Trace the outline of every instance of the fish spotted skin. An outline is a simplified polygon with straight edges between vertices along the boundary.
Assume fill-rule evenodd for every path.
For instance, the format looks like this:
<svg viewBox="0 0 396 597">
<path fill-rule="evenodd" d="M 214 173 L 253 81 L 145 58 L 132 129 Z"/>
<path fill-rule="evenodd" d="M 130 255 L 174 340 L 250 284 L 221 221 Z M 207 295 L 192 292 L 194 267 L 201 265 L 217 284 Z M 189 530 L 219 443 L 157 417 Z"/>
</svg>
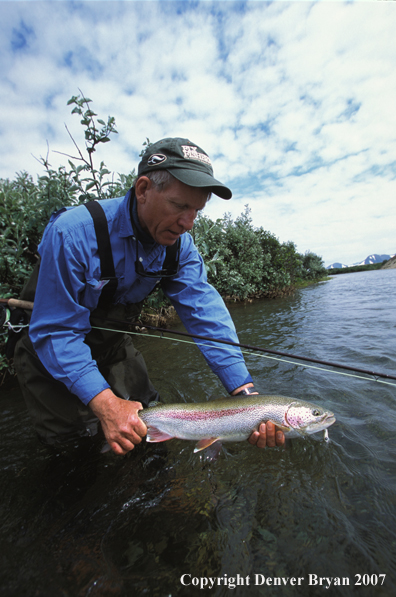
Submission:
<svg viewBox="0 0 396 597">
<path fill-rule="evenodd" d="M 159 442 L 174 438 L 198 441 L 195 451 L 201 450 L 209 446 L 216 441 L 230 442 L 246 440 L 254 430 L 258 429 L 261 423 L 271 421 L 283 431 L 287 437 L 296 437 L 314 433 L 325 429 L 335 422 L 334 414 L 315 404 L 305 401 L 278 395 L 252 395 L 247 397 L 232 397 L 203 403 L 173 404 L 154 406 L 139 412 L 140 417 L 148 428 L 147 437 L 147 442 Z"/>
</svg>

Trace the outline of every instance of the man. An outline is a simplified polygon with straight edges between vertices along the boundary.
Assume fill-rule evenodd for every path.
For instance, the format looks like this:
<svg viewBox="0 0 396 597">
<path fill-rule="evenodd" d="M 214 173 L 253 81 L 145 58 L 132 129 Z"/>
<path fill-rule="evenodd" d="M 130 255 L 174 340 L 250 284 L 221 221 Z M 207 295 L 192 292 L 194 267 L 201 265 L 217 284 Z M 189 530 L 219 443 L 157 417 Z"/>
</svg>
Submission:
<svg viewBox="0 0 396 597">
<path fill-rule="evenodd" d="M 137 412 L 159 396 L 149 379 L 142 356 L 135 350 L 129 335 L 103 330 L 107 320 L 132 318 L 137 315 L 142 302 L 159 282 L 189 332 L 234 341 L 237 337 L 230 315 L 217 291 L 207 283 L 204 265 L 189 234 L 198 213 L 204 208 L 211 192 L 226 200 L 232 197 L 231 190 L 214 178 L 210 159 L 202 149 L 186 139 L 168 138 L 149 146 L 139 164 L 137 181 L 126 196 L 62 210 L 53 215 L 44 233 L 39 249 L 41 258 L 29 335 L 25 334 L 17 344 L 14 360 L 23 394 L 37 431 L 44 442 L 55 445 L 97 433 L 100 425 L 111 448 L 116 454 L 125 454 L 141 441 L 147 431 Z M 229 346 L 226 350 L 213 343 L 200 348 L 208 363 L 230 394 L 254 393 L 254 386 L 239 349 Z M 253 433 L 248 441 L 260 447 L 284 444 L 284 435 L 269 423 Z"/>
</svg>

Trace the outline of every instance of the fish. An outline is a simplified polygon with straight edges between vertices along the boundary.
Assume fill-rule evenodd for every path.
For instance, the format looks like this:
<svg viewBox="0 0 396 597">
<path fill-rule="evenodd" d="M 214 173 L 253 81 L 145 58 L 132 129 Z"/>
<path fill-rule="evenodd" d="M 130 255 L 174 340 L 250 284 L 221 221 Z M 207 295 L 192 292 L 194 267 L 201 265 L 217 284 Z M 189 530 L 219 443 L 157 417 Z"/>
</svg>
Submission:
<svg viewBox="0 0 396 597">
<path fill-rule="evenodd" d="M 283 431 L 286 437 L 303 437 L 326 429 L 336 421 L 334 414 L 320 406 L 307 401 L 278 395 L 251 395 L 247 397 L 234 397 L 219 399 L 203 403 L 192 403 L 156 404 L 139 412 L 139 416 L 147 427 L 147 441 L 153 443 L 166 441 L 175 438 L 198 441 L 193 452 L 198 452 L 207 448 L 216 442 L 237 442 L 245 440 L 263 423 L 270 421 Z"/>
</svg>

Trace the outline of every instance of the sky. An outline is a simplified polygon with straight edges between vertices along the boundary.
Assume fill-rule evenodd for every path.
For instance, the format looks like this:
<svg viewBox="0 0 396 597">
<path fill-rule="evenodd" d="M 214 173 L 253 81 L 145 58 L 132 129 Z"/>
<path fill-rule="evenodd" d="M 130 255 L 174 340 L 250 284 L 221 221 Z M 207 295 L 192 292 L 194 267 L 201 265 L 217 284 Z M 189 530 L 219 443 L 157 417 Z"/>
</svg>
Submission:
<svg viewBox="0 0 396 597">
<path fill-rule="evenodd" d="M 95 154 L 97 166 L 102 160 L 112 172 L 128 174 L 137 165 L 144 140 L 184 136 L 204 149 L 212 160 L 215 176 L 234 191 L 230 202 L 213 196 L 204 211 L 213 220 L 229 212 L 234 219 L 249 205 L 254 226 L 271 231 L 281 242 L 294 241 L 300 254 L 310 250 L 323 258 L 325 265 L 337 262 L 352 265 L 373 253 L 396 254 L 396 2 L 280 1 L 269 2 L 199 1 L 33 1 L 0 2 L 0 178 L 14 178 L 16 172 L 27 171 L 35 178 L 44 173 L 38 158 L 47 156 L 54 169 L 68 161 L 56 151 L 75 155 L 65 124 L 81 148 L 85 147 L 82 128 L 67 101 L 80 90 L 93 101 L 92 107 L 103 120 L 114 115 L 118 134 Z"/>
</svg>

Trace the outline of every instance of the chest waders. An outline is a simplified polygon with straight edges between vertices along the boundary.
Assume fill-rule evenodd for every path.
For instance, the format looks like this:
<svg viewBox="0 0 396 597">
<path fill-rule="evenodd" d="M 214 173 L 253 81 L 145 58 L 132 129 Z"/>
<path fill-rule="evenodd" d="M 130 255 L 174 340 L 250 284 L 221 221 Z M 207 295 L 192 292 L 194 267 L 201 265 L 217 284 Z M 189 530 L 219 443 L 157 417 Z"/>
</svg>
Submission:
<svg viewBox="0 0 396 597">
<path fill-rule="evenodd" d="M 90 408 L 82 403 L 77 396 L 68 391 L 64 384 L 54 379 L 47 371 L 36 354 L 26 329 L 16 344 L 14 356 L 14 363 L 18 379 L 26 405 L 32 418 L 35 429 L 45 443 L 59 446 L 82 437 L 95 436 L 100 430 L 99 422 Z M 121 398 L 139 401 L 144 407 L 154 400 L 158 400 L 159 396 L 149 378 L 143 356 L 135 349 L 129 335 L 117 332 L 92 329 L 83 341 L 88 345 L 101 373 L 115 394 Z M 108 280 L 102 291 L 97 308 L 91 314 L 90 321 L 92 326 L 105 327 L 107 318 L 133 322 L 137 319 L 141 311 L 142 303 L 123 305 L 113 305 L 112 301 L 117 288 L 117 283 L 107 222 L 103 209 L 97 201 L 84 204 L 93 218 L 101 267 L 101 280 Z M 39 263 L 37 265 L 21 294 L 21 299 L 33 301 L 38 279 Z M 176 260 L 176 243 L 168 248 L 164 264 L 169 268 Z M 112 321 L 110 328 L 117 328 Z"/>
</svg>

